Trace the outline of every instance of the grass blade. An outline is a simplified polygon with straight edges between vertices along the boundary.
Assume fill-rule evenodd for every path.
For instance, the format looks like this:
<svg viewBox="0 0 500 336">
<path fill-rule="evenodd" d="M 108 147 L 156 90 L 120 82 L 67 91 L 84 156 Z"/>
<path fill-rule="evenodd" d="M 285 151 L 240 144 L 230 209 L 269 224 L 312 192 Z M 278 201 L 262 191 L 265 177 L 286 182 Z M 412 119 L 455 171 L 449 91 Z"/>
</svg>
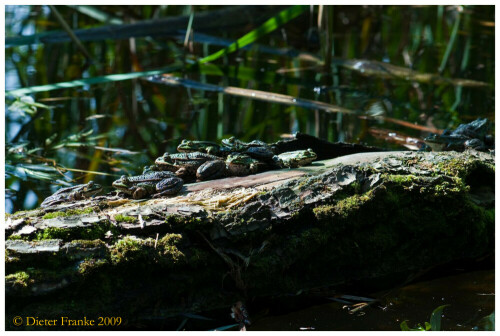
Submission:
<svg viewBox="0 0 500 336">
<path fill-rule="evenodd" d="M 182 86 L 198 90 L 217 92 L 235 96 L 264 101 L 272 103 L 277 103 L 286 105 L 302 107 L 308 109 L 317 109 L 332 113 L 339 112 L 349 114 L 355 113 L 355 111 L 335 105 L 313 100 L 299 98 L 292 96 L 259 90 L 247 89 L 238 87 L 226 86 L 222 86 L 211 84 L 206 84 L 191 80 L 179 78 L 171 76 L 162 76 L 160 77 L 151 77 L 147 79 L 152 82 L 174 86 Z"/>
<path fill-rule="evenodd" d="M 397 79 L 407 81 L 416 81 L 422 83 L 445 84 L 458 85 L 466 87 L 489 87 L 490 85 L 485 82 L 467 79 L 457 78 L 447 78 L 437 74 L 427 73 L 421 73 L 412 69 L 393 65 L 389 63 L 360 59 L 347 59 L 335 58 L 332 62 L 337 65 L 350 70 L 358 72 L 364 76 L 369 76 L 391 79 Z"/>
<path fill-rule="evenodd" d="M 157 19 L 140 21 L 132 23 L 118 25 L 114 24 L 92 28 L 82 29 L 78 29 L 74 31 L 76 36 L 82 41 L 94 41 L 126 39 L 133 37 L 158 36 L 164 37 L 170 35 L 177 34 L 178 30 L 185 29 L 189 20 L 189 16 L 176 16 Z M 220 25 L 230 28 L 239 27 L 243 24 L 253 23 L 260 17 L 267 13 L 277 13 L 283 6 L 270 5 L 268 6 L 248 5 L 230 6 L 221 9 L 204 12 L 199 13 L 196 17 L 196 29 L 201 31 L 211 29 Z M 41 44 L 70 42 L 70 38 L 65 32 L 57 31 L 48 31 L 32 35 L 8 37 L 5 38 L 5 48 L 30 44 Z M 240 15 L 243 11 L 247 15 Z"/>
<path fill-rule="evenodd" d="M 67 33 L 70 37 L 72 41 L 79 50 L 83 53 L 87 60 L 86 65 L 88 66 L 89 63 L 95 63 L 94 61 L 87 50 L 83 45 L 76 35 L 75 35 L 73 31 L 54 5 L 49 5 L 49 7 L 59 23 L 62 27 Z"/>
<path fill-rule="evenodd" d="M 439 73 L 442 73 L 445 67 L 456 39 L 457 37 L 461 19 L 461 15 L 462 9 L 461 7 L 458 7 L 457 17 L 455 21 L 451 35 L 444 55 L 440 66 L 438 70 Z"/>
<path fill-rule="evenodd" d="M 94 6 L 84 5 L 66 5 L 69 7 L 100 22 L 107 22 L 111 24 L 122 24 L 123 22 L 121 19 L 114 17 L 110 15 L 105 12 L 98 9 Z"/>
<path fill-rule="evenodd" d="M 39 92 L 44 92 L 48 91 L 78 87 L 86 85 L 90 85 L 103 83 L 127 80 L 140 77 L 157 75 L 178 70 L 183 66 L 179 63 L 175 63 L 170 66 L 154 70 L 145 71 L 120 74 L 116 74 L 104 76 L 94 77 L 65 82 L 24 88 L 7 91 L 5 95 L 19 96 Z"/>
<path fill-rule="evenodd" d="M 432 313 L 430 319 L 430 323 L 432 331 L 440 331 L 441 329 L 441 317 L 443 309 L 450 305 L 444 305 L 437 307 Z"/>
<path fill-rule="evenodd" d="M 277 15 L 266 21 L 264 24 L 245 35 L 227 47 L 199 60 L 199 63 L 205 63 L 213 61 L 224 55 L 231 53 L 247 45 L 252 43 L 261 37 L 273 31 L 282 25 L 296 17 L 306 10 L 310 6 L 304 5 L 294 5 L 281 12 Z"/>
</svg>

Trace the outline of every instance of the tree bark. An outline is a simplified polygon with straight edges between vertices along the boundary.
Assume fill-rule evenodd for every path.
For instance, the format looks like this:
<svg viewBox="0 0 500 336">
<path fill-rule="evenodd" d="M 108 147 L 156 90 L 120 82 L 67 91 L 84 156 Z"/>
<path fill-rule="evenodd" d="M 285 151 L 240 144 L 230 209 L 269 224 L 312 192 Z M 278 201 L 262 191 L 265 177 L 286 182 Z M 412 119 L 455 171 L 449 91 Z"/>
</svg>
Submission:
<svg viewBox="0 0 500 336">
<path fill-rule="evenodd" d="M 235 177 L 186 185 L 177 197 L 135 201 L 107 195 L 92 199 L 8 215 L 6 231 L 6 329 L 17 329 L 11 322 L 14 316 L 39 316 L 45 318 L 105 316 L 120 316 L 130 326 L 154 318 L 165 318 L 188 312 L 192 313 L 230 306 L 236 301 L 250 298 L 292 294 L 308 288 L 344 284 L 356 279 L 367 279 L 410 272 L 453 261 L 476 258 L 494 251 L 494 155 L 475 152 L 374 152 L 356 154 L 315 162 L 311 166 L 274 171 L 243 177 Z M 66 329 L 61 326 L 49 330 Z"/>
</svg>

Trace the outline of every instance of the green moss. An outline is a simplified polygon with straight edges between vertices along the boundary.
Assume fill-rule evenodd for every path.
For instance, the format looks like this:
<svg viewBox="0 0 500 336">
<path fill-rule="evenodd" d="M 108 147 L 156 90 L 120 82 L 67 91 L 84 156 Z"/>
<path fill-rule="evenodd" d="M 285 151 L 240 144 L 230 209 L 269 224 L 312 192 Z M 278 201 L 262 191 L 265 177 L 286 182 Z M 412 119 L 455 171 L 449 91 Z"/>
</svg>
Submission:
<svg viewBox="0 0 500 336">
<path fill-rule="evenodd" d="M 171 215 L 165 216 L 165 222 L 171 225 L 172 228 L 179 228 L 183 230 L 205 230 L 212 225 L 212 220 L 209 218 L 203 218 L 187 216 Z"/>
<path fill-rule="evenodd" d="M 5 266 L 13 266 L 11 265 L 21 262 L 20 257 L 14 254 L 14 255 L 7 249 L 5 249 Z M 7 271 L 6 272 L 7 274 Z"/>
<path fill-rule="evenodd" d="M 133 263 L 137 266 L 142 266 L 146 267 L 158 263 L 165 266 L 176 264 L 186 259 L 184 254 L 178 249 L 177 245 L 181 243 L 182 237 L 180 234 L 167 234 L 157 241 L 152 238 L 143 239 L 131 236 L 126 237 L 118 241 L 110 250 L 112 263 L 116 265 L 126 263 Z"/>
<path fill-rule="evenodd" d="M 102 221 L 104 222 L 96 223 L 88 227 L 76 227 L 62 228 L 50 227 L 38 232 L 34 240 L 61 239 L 65 241 L 69 241 L 73 239 L 90 240 L 100 239 L 103 238 L 106 232 L 111 230 L 111 231 L 116 233 L 116 228 L 107 221 Z"/>
<path fill-rule="evenodd" d="M 19 235 L 12 235 L 8 237 L 7 236 L 7 240 L 24 240 L 22 239 L 24 238 Z"/>
<path fill-rule="evenodd" d="M 418 177 L 414 175 L 399 175 L 385 174 L 381 177 L 388 181 L 404 186 L 408 186 L 418 181 Z"/>
<path fill-rule="evenodd" d="M 475 171 L 479 170 L 483 170 L 488 171 L 494 174 L 495 169 L 494 165 L 489 164 L 476 159 L 472 159 L 464 160 L 461 156 L 447 161 L 442 162 L 436 165 L 438 171 L 445 174 L 449 176 L 453 176 L 461 178 L 465 178 Z"/>
<path fill-rule="evenodd" d="M 7 275 L 6 276 L 5 278 L 7 282 L 12 282 L 14 287 L 22 287 L 26 288 L 29 284 L 31 282 L 30 279 L 30 275 L 23 271 Z"/>
<path fill-rule="evenodd" d="M 18 211 L 14 213 L 9 215 L 10 218 L 15 219 L 24 217 L 34 217 L 39 216 L 44 213 L 44 210 L 39 209 L 35 209 L 33 210 L 24 210 Z"/>
<path fill-rule="evenodd" d="M 453 181 L 443 181 L 442 183 L 434 185 L 434 196 L 442 196 L 451 194 L 468 192 L 471 188 L 465 184 L 462 179 L 455 177 Z M 424 192 L 423 188 L 420 192 Z"/>
<path fill-rule="evenodd" d="M 108 260 L 104 259 L 101 259 L 90 258 L 83 260 L 79 265 L 78 269 L 78 273 L 83 276 L 87 277 L 92 274 L 97 270 L 109 264 Z"/>
<path fill-rule="evenodd" d="M 158 245 L 163 249 L 162 254 L 165 257 L 167 257 L 173 261 L 176 262 L 180 260 L 185 257 L 184 255 L 177 247 L 180 243 L 183 237 L 179 234 L 167 234 L 158 241 Z"/>
<path fill-rule="evenodd" d="M 66 217 L 75 215 L 90 214 L 94 212 L 94 209 L 91 207 L 83 209 L 71 209 L 66 211 L 62 211 L 52 212 L 46 214 L 41 218 L 44 219 L 49 219 L 61 217 Z"/>
<path fill-rule="evenodd" d="M 354 211 L 357 211 L 364 203 L 370 199 L 371 195 L 371 191 L 361 195 L 354 195 L 346 198 L 337 202 L 334 206 L 332 210 L 339 215 L 344 218 Z"/>
<path fill-rule="evenodd" d="M 72 240 L 71 243 L 76 244 L 83 248 L 93 248 L 103 246 L 105 245 L 103 241 L 99 239 L 92 240 L 88 240 L 79 239 L 75 240 Z"/>
<path fill-rule="evenodd" d="M 57 212 L 51 212 L 46 214 L 41 218 L 44 219 L 50 219 L 60 217 L 65 217 L 67 213 L 60 211 Z"/>
<path fill-rule="evenodd" d="M 69 238 L 70 232 L 71 231 L 67 229 L 57 228 L 49 227 L 51 228 L 46 228 L 45 230 L 38 232 L 36 238 L 33 240 L 38 240 L 57 239 L 65 239 Z"/>
<path fill-rule="evenodd" d="M 138 220 L 136 217 L 128 216 L 120 214 L 118 214 L 114 216 L 114 218 L 117 222 L 121 222 L 134 223 L 138 222 Z"/>
</svg>

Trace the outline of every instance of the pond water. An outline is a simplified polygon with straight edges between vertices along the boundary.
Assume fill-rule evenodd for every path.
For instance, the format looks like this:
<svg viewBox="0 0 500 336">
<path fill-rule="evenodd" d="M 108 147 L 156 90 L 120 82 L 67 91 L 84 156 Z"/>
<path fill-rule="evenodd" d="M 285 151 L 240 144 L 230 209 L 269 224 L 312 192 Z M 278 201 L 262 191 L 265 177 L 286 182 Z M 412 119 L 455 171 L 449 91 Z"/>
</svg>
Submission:
<svg viewBox="0 0 500 336">
<path fill-rule="evenodd" d="M 432 311 L 440 305 L 449 305 L 443 311 L 441 323 L 441 330 L 460 330 L 464 331 L 479 330 L 484 330 L 484 318 L 493 312 L 495 299 L 494 288 L 494 270 L 488 270 L 464 273 L 416 283 L 389 291 L 371 293 L 372 298 L 383 298 L 377 303 L 352 314 L 344 303 L 334 302 L 315 306 L 281 315 L 262 318 L 249 327 L 249 330 L 287 330 L 291 331 L 308 330 L 326 331 L 355 330 L 365 331 L 380 330 L 401 330 L 400 323 L 406 320 L 409 327 L 414 329 L 419 324 L 423 325 L 428 322 Z"/>
<path fill-rule="evenodd" d="M 60 23 L 49 6 L 6 6 L 6 19 L 6 49 L 6 90 L 169 67 L 169 81 L 152 80 L 148 77 L 106 81 L 63 89 L 45 90 L 30 94 L 34 102 L 46 105 L 17 104 L 8 91 L 6 102 L 6 213 L 35 208 L 60 186 L 95 181 L 111 191 L 111 183 L 122 175 L 135 175 L 165 152 L 173 152 L 182 139 L 219 141 L 232 135 L 245 141 L 257 139 L 272 143 L 296 131 L 311 134 L 327 140 L 367 144 L 395 150 L 418 149 L 424 136 L 485 116 L 494 124 L 494 60 L 494 6 L 311 6 L 296 18 L 260 38 L 252 45 L 205 64 L 196 64 L 196 60 L 210 55 L 251 31 L 280 10 L 270 7 L 250 16 L 241 16 L 238 23 L 224 16 L 208 27 L 197 16 L 223 7 L 215 6 L 119 6 L 94 6 L 94 13 L 106 13 L 120 24 L 156 18 L 194 15 L 189 25 L 162 36 L 116 39 L 110 38 L 82 41 L 88 57 L 72 43 L 25 43 L 13 37 L 60 30 Z M 362 314 L 349 314 L 338 302 L 323 304 L 275 316 L 262 315 L 249 330 L 299 330 L 304 327 L 319 330 L 400 330 L 399 324 L 407 318 L 410 327 L 428 320 L 433 309 L 442 304 L 451 304 L 444 311 L 443 330 L 471 330 L 494 309 L 494 271 L 490 269 L 445 277 L 406 286 L 389 295 L 378 305 L 364 309 Z M 84 11 L 84 6 L 58 6 L 59 12 L 72 29 L 95 27 L 110 24 Z"/>
<path fill-rule="evenodd" d="M 424 270 L 410 282 L 396 275 L 391 279 L 373 279 L 368 282 L 347 284 L 339 288 L 318 288 L 305 291 L 296 295 L 283 296 L 247 301 L 247 309 L 252 323 L 245 328 L 250 331 L 401 331 L 401 323 L 405 320 L 409 328 L 416 328 L 430 321 L 431 313 L 440 306 L 446 305 L 441 314 L 441 331 L 461 331 L 494 330 L 495 288 L 494 259 L 490 257 L 477 262 L 454 263 Z M 220 329 L 225 330 L 239 330 L 228 309 L 209 312 L 203 312 L 198 315 L 186 315 L 179 318 L 166 320 L 145 318 L 139 318 L 139 322 L 131 323 L 129 327 L 140 329 L 146 327 L 150 330 L 179 330 L 196 331 Z M 392 288 L 387 288 L 388 283 L 395 284 Z M 489 321 L 493 313 L 493 324 Z"/>
</svg>

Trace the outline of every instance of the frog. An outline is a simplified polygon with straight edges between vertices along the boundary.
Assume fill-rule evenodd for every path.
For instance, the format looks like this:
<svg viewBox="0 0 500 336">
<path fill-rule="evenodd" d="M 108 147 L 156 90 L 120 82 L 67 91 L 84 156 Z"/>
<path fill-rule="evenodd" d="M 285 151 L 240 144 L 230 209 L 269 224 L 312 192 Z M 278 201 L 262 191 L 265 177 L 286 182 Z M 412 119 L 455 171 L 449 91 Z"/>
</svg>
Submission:
<svg viewBox="0 0 500 336">
<path fill-rule="evenodd" d="M 479 118 L 467 124 L 460 124 L 454 131 L 444 130 L 441 135 L 433 134 L 424 139 L 426 145 L 430 147 L 434 151 L 449 151 L 453 150 L 458 151 L 462 151 L 466 149 L 472 149 L 484 151 L 492 147 L 494 142 L 492 137 L 487 134 L 490 128 L 490 124 L 487 118 Z"/>
<path fill-rule="evenodd" d="M 92 181 L 89 181 L 88 183 L 59 189 L 52 195 L 48 197 L 41 203 L 41 207 L 47 207 L 65 202 L 79 200 L 94 196 L 102 190 L 102 186 Z"/>
<path fill-rule="evenodd" d="M 317 158 L 316 153 L 310 148 L 306 150 L 300 150 L 282 153 L 273 157 L 275 162 L 282 167 L 291 168 L 295 168 L 309 164 Z"/>
<path fill-rule="evenodd" d="M 199 166 L 196 173 L 197 181 L 203 181 L 215 179 L 225 177 L 228 173 L 225 161 L 221 160 L 211 160 L 213 161 L 208 161 Z"/>
<path fill-rule="evenodd" d="M 226 165 L 228 173 L 233 176 L 244 176 L 250 174 L 256 173 L 265 166 L 265 164 L 253 158 L 246 154 L 238 153 L 233 153 L 227 156 Z"/>
<path fill-rule="evenodd" d="M 254 140 L 250 142 L 246 143 L 232 136 L 232 137 L 226 139 L 222 139 L 222 144 L 234 152 L 241 152 L 251 147 L 263 147 L 268 146 L 266 143 L 259 140 Z"/>
<path fill-rule="evenodd" d="M 247 155 L 253 158 L 267 163 L 272 165 L 273 161 L 272 159 L 275 154 L 271 146 L 266 143 L 259 140 L 254 140 L 250 142 L 246 143 L 239 140 L 234 137 L 229 137 L 231 138 L 221 140 L 222 142 L 230 152 L 242 153 Z"/>
<path fill-rule="evenodd" d="M 184 181 L 173 173 L 168 171 L 150 171 L 148 173 L 136 176 L 129 177 L 124 175 L 119 179 L 113 182 L 113 187 L 131 196 L 135 199 L 140 199 L 148 196 L 159 197 L 165 195 L 172 195 L 177 193 L 182 188 Z"/>
<path fill-rule="evenodd" d="M 155 164 L 152 168 L 150 166 L 149 170 L 169 171 L 174 172 L 176 176 L 189 180 L 190 178 L 194 177 L 199 166 L 208 161 L 220 160 L 220 157 L 200 152 L 193 152 L 187 153 L 178 153 L 172 154 L 166 153 L 162 156 L 156 159 Z"/>
<path fill-rule="evenodd" d="M 208 141 L 186 140 L 184 138 L 177 148 L 178 152 L 201 152 L 212 155 L 221 156 L 227 156 L 230 150 L 228 147 L 222 146 L 214 142 Z"/>
</svg>

